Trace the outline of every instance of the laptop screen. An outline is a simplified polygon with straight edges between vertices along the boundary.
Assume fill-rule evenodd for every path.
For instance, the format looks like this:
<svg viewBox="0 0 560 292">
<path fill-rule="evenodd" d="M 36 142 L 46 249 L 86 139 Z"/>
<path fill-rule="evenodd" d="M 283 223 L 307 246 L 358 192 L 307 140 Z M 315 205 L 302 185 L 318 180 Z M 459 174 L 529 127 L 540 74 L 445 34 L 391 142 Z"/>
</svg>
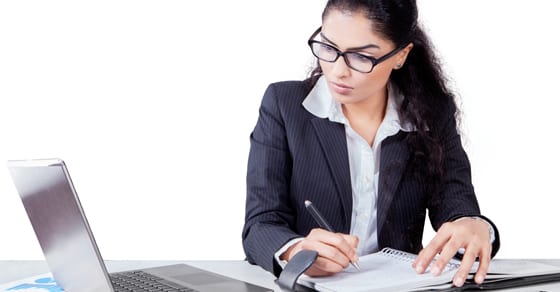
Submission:
<svg viewBox="0 0 560 292">
<path fill-rule="evenodd" d="M 63 161 L 58 159 L 8 161 L 8 167 L 14 182 L 42 249 L 50 269 L 60 286 L 64 287 L 68 291 L 113 291 L 105 266 L 94 239 L 66 167 Z"/>
</svg>

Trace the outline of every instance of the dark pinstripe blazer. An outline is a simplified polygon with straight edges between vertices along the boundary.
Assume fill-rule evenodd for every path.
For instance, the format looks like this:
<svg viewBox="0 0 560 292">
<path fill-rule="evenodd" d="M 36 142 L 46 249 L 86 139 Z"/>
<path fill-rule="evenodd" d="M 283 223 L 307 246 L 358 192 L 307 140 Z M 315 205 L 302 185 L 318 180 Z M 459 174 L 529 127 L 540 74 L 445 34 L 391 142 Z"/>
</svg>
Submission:
<svg viewBox="0 0 560 292">
<path fill-rule="evenodd" d="M 304 200 L 309 199 L 320 209 L 336 231 L 346 233 L 350 231 L 352 208 L 352 192 L 346 138 L 344 125 L 314 116 L 301 105 L 311 89 L 307 81 L 288 81 L 270 85 L 264 94 L 257 123 L 250 137 L 250 149 L 247 174 L 246 216 L 242 236 L 244 250 L 248 261 L 278 275 L 281 269 L 274 260 L 274 253 L 291 239 L 304 236 L 318 226 L 304 208 Z M 410 133 L 402 131 L 384 140 L 381 147 L 377 208 L 378 240 L 379 248 L 390 247 L 416 253 L 421 250 L 424 223 L 427 209 L 433 226 L 436 230 L 444 223 L 463 216 L 481 215 L 471 182 L 470 166 L 457 132 L 453 109 L 449 113 L 440 130 L 445 142 L 446 168 L 445 187 L 443 191 L 433 194 L 424 191 L 422 179 L 414 174 L 409 151 L 405 139 Z M 493 256 L 499 248 L 499 235 L 494 225 L 496 236 L 493 248 Z"/>
</svg>

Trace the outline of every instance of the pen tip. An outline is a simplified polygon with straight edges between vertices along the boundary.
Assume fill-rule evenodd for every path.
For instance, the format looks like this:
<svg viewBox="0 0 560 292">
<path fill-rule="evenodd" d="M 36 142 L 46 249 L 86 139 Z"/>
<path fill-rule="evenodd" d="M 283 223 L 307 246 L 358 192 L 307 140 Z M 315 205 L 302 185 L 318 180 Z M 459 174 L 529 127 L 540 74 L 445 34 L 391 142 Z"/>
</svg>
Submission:
<svg viewBox="0 0 560 292">
<path fill-rule="evenodd" d="M 311 203 L 309 200 L 305 200 L 304 204 L 305 204 L 306 207 L 312 204 Z"/>
</svg>

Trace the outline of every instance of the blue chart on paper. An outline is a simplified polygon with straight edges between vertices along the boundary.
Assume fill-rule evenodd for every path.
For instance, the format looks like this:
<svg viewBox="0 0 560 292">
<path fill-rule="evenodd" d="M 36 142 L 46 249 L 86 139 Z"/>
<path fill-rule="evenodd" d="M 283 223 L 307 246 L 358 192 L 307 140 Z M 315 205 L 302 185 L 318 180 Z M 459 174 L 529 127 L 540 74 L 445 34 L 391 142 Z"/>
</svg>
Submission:
<svg viewBox="0 0 560 292">
<path fill-rule="evenodd" d="M 30 291 L 41 291 L 56 292 L 60 292 L 64 291 L 61 287 L 57 286 L 57 285 L 54 279 L 49 277 L 45 277 L 47 278 L 40 278 L 35 280 L 34 283 L 27 283 L 19 284 L 16 286 L 7 289 L 6 291 L 24 291 L 28 289 L 30 289 Z"/>
</svg>

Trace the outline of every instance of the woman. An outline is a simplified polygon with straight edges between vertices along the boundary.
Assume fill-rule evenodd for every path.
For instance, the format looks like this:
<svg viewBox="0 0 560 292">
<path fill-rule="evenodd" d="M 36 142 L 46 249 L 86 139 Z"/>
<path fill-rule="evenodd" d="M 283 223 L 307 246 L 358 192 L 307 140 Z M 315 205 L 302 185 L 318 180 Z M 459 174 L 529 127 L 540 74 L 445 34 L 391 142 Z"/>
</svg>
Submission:
<svg viewBox="0 0 560 292">
<path fill-rule="evenodd" d="M 480 284 L 485 278 L 490 259 L 499 249 L 499 236 L 493 223 L 481 215 L 471 181 L 470 166 L 456 128 L 456 105 L 428 39 L 417 23 L 417 8 L 414 0 L 332 0 L 327 2 L 322 17 L 322 26 L 310 38 L 309 45 L 319 64 L 307 80 L 275 83 L 269 86 L 264 95 L 257 124 L 252 134 L 247 177 L 246 219 L 243 234 L 243 245 L 248 260 L 277 275 L 291 258 L 302 249 L 316 250 L 320 256 L 306 274 L 313 276 L 325 276 L 339 272 L 363 255 L 388 247 L 419 254 L 412 268 L 422 274 L 435 256 L 440 254 L 430 272 L 436 276 L 453 256 L 463 257 L 461 266 L 454 277 L 454 285 L 462 286 L 476 259 L 480 261 L 475 281 Z M 323 214 L 336 232 L 321 229 L 305 209 L 305 200 L 310 200 Z M 422 238 L 426 209 L 436 234 L 432 241 L 422 250 Z"/>
</svg>

